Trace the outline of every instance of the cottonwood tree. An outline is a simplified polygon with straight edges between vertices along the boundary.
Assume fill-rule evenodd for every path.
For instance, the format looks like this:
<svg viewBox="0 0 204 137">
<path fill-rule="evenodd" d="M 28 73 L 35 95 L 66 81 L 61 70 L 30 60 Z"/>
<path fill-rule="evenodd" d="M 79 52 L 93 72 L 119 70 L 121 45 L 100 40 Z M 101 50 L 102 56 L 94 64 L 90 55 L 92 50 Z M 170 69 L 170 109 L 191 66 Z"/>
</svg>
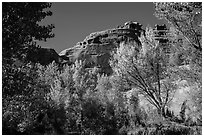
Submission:
<svg viewBox="0 0 204 137">
<path fill-rule="evenodd" d="M 157 2 L 159 3 L 155 3 L 155 7 L 156 11 L 155 13 L 158 18 L 166 19 L 172 26 L 171 28 L 171 32 L 174 36 L 173 37 L 174 39 L 172 44 L 173 44 L 176 49 L 173 56 L 174 60 L 175 58 L 175 54 L 179 55 L 180 57 L 178 58 L 182 57 L 182 61 L 180 60 L 181 64 L 177 64 L 171 71 L 179 77 L 180 79 L 185 80 L 188 82 L 188 86 L 192 87 L 192 89 L 189 93 L 191 98 L 195 98 L 191 100 L 196 104 L 194 104 L 196 107 L 196 111 L 200 113 L 201 115 L 202 102 L 201 104 L 202 100 L 200 97 L 202 93 L 202 51 L 202 3 L 200 2 L 174 2 L 176 3 L 170 2 Z"/>
<path fill-rule="evenodd" d="M 142 48 L 138 50 L 136 43 L 121 43 L 111 62 L 114 71 L 116 75 L 120 75 L 126 83 L 124 84 L 129 84 L 130 87 L 137 89 L 138 93 L 144 96 L 151 104 L 157 108 L 158 114 L 165 117 L 165 110 L 168 104 L 173 98 L 174 93 L 176 86 L 175 80 L 173 75 L 169 74 L 168 70 L 169 66 L 168 60 L 166 56 L 162 50 L 162 46 L 152 37 L 154 32 L 150 28 L 147 32 L 145 37 L 141 38 Z"/>
</svg>

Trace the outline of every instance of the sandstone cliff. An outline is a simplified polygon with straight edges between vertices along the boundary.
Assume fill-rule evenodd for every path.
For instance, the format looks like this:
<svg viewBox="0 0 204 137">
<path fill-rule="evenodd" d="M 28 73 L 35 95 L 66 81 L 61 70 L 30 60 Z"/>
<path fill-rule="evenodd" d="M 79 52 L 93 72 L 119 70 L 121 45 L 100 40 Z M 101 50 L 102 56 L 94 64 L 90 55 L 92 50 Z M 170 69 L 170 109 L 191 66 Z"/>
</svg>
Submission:
<svg viewBox="0 0 204 137">
<path fill-rule="evenodd" d="M 125 24 L 113 29 L 109 29 L 104 31 L 92 33 L 88 36 L 81 42 L 78 42 L 74 47 L 67 49 L 66 49 L 59 53 L 59 57 L 63 58 L 63 63 L 69 64 L 69 65 L 73 63 L 77 60 L 80 60 L 85 61 L 85 67 L 87 68 L 91 68 L 95 67 L 99 68 L 101 73 L 109 74 L 113 73 L 109 64 L 109 60 L 111 56 L 111 53 L 118 47 L 121 42 L 134 41 L 136 42 L 138 46 L 142 46 L 138 38 L 144 31 L 141 27 L 143 26 L 142 25 L 136 22 L 126 22 Z"/>
</svg>

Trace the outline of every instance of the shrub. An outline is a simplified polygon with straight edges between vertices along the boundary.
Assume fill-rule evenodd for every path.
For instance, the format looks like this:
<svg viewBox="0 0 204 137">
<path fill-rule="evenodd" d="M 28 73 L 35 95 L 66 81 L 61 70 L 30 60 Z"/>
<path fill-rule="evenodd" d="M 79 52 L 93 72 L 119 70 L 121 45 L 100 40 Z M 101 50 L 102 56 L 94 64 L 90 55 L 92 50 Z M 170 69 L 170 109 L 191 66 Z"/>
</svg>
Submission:
<svg viewBox="0 0 204 137">
<path fill-rule="evenodd" d="M 189 127 L 179 124 L 169 124 L 167 125 L 159 125 L 151 127 L 143 127 L 137 128 L 128 133 L 128 134 L 135 135 L 200 135 L 201 133 L 201 127 Z"/>
<path fill-rule="evenodd" d="M 28 64 L 24 64 L 24 65 L 18 67 L 14 66 L 7 67 L 3 66 L 3 81 L 2 90 L 3 94 L 2 99 L 2 111 L 3 109 L 2 118 L 3 134 L 32 134 L 35 132 L 42 132 L 40 131 L 35 131 L 39 125 L 38 118 L 39 114 L 47 107 L 47 105 L 44 99 L 44 93 L 40 91 L 37 91 L 37 87 L 38 83 L 37 81 L 38 75 L 36 70 L 38 69 L 37 65 Z"/>
</svg>

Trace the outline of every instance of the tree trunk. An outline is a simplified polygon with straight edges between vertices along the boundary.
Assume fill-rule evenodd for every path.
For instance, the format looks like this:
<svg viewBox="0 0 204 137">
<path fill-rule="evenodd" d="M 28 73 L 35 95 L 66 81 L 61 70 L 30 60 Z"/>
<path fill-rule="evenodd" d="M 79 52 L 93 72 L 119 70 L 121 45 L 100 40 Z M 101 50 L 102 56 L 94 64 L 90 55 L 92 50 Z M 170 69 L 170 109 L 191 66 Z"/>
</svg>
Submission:
<svg viewBox="0 0 204 137">
<path fill-rule="evenodd" d="M 163 107 L 161 107 L 157 109 L 158 114 L 162 117 L 165 118 L 166 118 L 165 106 Z"/>
</svg>

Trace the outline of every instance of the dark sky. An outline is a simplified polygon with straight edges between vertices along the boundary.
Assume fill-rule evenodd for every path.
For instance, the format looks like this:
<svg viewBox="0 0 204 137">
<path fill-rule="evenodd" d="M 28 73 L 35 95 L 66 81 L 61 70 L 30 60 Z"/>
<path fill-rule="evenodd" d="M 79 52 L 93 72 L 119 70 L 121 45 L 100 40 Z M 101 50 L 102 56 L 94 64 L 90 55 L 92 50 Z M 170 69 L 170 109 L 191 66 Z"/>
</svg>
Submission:
<svg viewBox="0 0 204 137">
<path fill-rule="evenodd" d="M 96 3 L 90 2 L 54 2 L 50 10 L 53 12 L 53 15 L 44 19 L 42 23 L 45 24 L 51 24 L 51 23 L 55 25 L 55 29 L 52 30 L 56 37 L 50 39 L 46 42 L 39 42 L 38 44 L 43 47 L 50 47 L 55 49 L 58 53 L 63 50 L 70 47 L 74 46 L 77 42 L 82 41 L 88 35 L 93 32 L 114 28 L 119 25 L 123 25 L 126 21 L 136 21 L 142 24 L 144 29 L 148 24 L 153 27 L 156 24 L 163 24 L 163 22 L 157 19 L 154 15 L 154 7 L 153 3 L 149 2 L 94 2 Z"/>
</svg>

